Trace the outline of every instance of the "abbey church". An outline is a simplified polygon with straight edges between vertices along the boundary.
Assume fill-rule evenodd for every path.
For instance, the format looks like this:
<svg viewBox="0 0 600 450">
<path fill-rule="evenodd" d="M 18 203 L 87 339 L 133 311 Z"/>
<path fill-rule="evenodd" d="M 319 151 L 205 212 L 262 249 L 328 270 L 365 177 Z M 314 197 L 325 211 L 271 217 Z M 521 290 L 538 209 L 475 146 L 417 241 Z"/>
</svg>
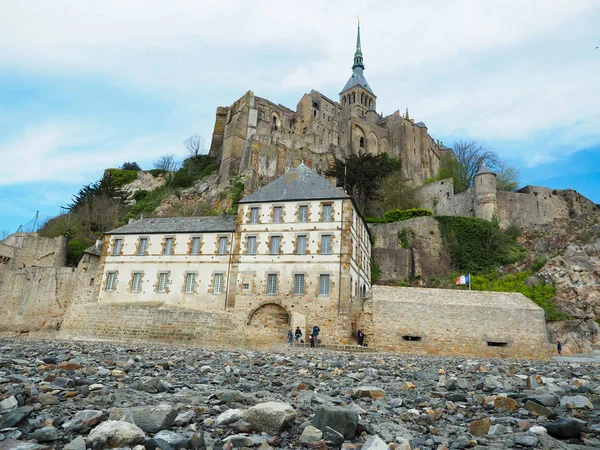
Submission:
<svg viewBox="0 0 600 450">
<path fill-rule="evenodd" d="M 220 179 L 225 180 L 234 175 L 245 173 L 249 174 L 254 188 L 283 175 L 286 171 L 304 161 L 306 165 L 321 173 L 326 170 L 336 158 L 341 159 L 360 152 L 385 153 L 402 160 L 403 176 L 413 186 L 421 185 L 427 178 L 435 176 L 438 171 L 443 151 L 452 151 L 432 138 L 424 122 L 416 122 L 407 113 L 403 116 L 399 111 L 385 117 L 377 113 L 377 96 L 365 78 L 359 24 L 351 76 L 341 90 L 337 102 L 314 90 L 302 96 L 295 111 L 284 106 L 256 96 L 251 90 L 229 107 L 218 107 L 210 151 L 210 155 L 220 158 Z"/>
</svg>

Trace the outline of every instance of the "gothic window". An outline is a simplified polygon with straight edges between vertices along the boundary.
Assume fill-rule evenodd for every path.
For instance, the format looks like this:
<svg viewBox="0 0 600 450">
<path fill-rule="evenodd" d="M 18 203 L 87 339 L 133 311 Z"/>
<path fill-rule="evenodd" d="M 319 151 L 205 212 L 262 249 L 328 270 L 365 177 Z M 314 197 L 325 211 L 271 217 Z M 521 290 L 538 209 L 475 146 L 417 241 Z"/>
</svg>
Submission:
<svg viewBox="0 0 600 450">
<path fill-rule="evenodd" d="M 365 138 L 363 137 L 361 137 L 359 143 L 360 148 L 364 148 L 365 146 Z"/>
</svg>

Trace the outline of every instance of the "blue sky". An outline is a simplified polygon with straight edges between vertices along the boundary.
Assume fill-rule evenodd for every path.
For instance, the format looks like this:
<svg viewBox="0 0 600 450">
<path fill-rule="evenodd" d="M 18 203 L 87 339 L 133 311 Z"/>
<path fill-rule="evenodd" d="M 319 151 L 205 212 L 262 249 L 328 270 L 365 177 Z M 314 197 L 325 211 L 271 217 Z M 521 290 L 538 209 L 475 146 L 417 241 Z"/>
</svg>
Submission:
<svg viewBox="0 0 600 450">
<path fill-rule="evenodd" d="M 229 105 L 248 90 L 294 109 L 302 94 L 314 88 L 335 99 L 351 73 L 356 27 L 356 15 L 360 15 L 366 78 L 378 97 L 378 110 L 386 114 L 409 107 L 411 116 L 426 123 L 432 136 L 450 146 L 456 139 L 477 139 L 494 149 L 505 161 L 521 169 L 522 183 L 559 188 L 573 188 L 600 204 L 600 48 L 600 2 L 594 1 L 436 1 L 351 1 L 345 0 L 290 2 L 260 1 L 103 1 L 35 1 L 6 0 L 0 16 L 0 172 L 0 230 L 13 231 L 36 215 L 55 216 L 81 186 L 100 178 L 104 169 L 121 165 L 125 161 L 136 161 L 145 169 L 160 155 L 171 153 L 184 157 L 183 139 L 198 132 L 209 144 L 217 105 Z"/>
</svg>

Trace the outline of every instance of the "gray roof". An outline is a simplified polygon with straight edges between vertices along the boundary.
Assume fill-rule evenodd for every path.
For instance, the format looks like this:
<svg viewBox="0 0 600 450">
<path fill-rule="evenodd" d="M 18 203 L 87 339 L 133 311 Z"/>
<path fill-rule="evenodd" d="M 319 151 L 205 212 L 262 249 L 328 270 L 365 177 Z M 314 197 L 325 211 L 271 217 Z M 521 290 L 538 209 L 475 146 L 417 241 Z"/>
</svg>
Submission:
<svg viewBox="0 0 600 450">
<path fill-rule="evenodd" d="M 440 149 L 443 151 L 452 150 L 452 148 L 442 144 L 441 146 L 440 144 Z"/>
<path fill-rule="evenodd" d="M 182 217 L 141 219 L 107 232 L 106 234 L 146 234 L 169 233 L 184 233 L 207 232 L 231 232 L 236 230 L 236 216 L 208 216 L 206 217 Z"/>
<path fill-rule="evenodd" d="M 415 125 L 421 128 L 427 128 L 427 127 L 424 122 L 421 121 L 415 124 Z"/>
<path fill-rule="evenodd" d="M 303 164 L 300 165 L 251 194 L 243 198 L 239 203 L 254 203 L 299 200 L 334 199 L 350 198 L 350 196 L 341 190 L 335 187 L 328 181 Z"/>
<path fill-rule="evenodd" d="M 491 170 L 490 170 L 484 162 L 480 165 L 479 171 L 478 169 L 477 175 L 482 174 L 490 173 L 492 174 L 496 174 Z"/>
<path fill-rule="evenodd" d="M 346 84 L 341 92 L 342 93 L 348 90 L 357 85 L 361 86 L 373 95 L 375 96 L 364 76 L 362 67 L 354 67 L 353 72 L 350 78 Z"/>
</svg>

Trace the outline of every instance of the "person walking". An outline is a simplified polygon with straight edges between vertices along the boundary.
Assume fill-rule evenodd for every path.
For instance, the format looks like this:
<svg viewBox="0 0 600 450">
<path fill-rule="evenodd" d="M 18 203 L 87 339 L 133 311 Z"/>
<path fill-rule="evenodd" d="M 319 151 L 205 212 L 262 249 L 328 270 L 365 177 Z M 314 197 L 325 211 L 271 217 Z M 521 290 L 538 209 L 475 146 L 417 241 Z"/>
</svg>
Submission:
<svg viewBox="0 0 600 450">
<path fill-rule="evenodd" d="M 288 332 L 287 338 L 289 346 L 290 345 L 291 345 L 293 341 L 293 337 L 294 337 L 292 332 L 290 329 Z"/>
<path fill-rule="evenodd" d="M 559 356 L 562 355 L 562 345 L 560 341 L 561 340 L 557 340 L 557 351 Z"/>
<path fill-rule="evenodd" d="M 312 332 L 313 337 L 314 335 L 315 341 L 316 343 L 320 343 L 319 339 L 318 337 L 321 330 L 320 329 L 318 325 L 314 325 Z"/>
<path fill-rule="evenodd" d="M 298 326 L 295 331 L 295 335 L 296 343 L 299 343 L 302 336 L 302 332 L 300 328 Z"/>
</svg>

